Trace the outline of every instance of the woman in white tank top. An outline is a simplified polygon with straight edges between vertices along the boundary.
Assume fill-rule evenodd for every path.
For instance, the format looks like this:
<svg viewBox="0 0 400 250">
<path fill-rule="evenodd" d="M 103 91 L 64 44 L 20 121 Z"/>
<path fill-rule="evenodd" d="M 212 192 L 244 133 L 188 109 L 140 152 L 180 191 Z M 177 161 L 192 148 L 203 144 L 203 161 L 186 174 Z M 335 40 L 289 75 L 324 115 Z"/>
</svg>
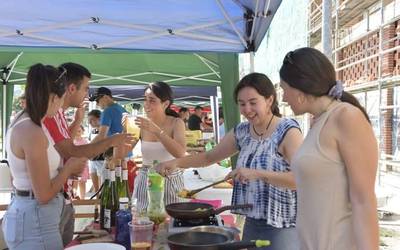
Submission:
<svg viewBox="0 0 400 250">
<path fill-rule="evenodd" d="M 161 82 L 156 82 L 151 84 L 145 89 L 144 108 L 148 118 L 139 117 L 135 120 L 141 129 L 141 148 L 144 167 L 140 169 L 139 173 L 135 180 L 135 185 L 133 197 L 137 198 L 138 210 L 145 211 L 148 205 L 147 188 L 147 181 L 148 167 L 152 166 L 154 160 L 161 162 L 176 158 L 183 157 L 186 151 L 185 132 L 185 127 L 184 122 L 180 119 L 178 114 L 169 108 L 172 103 L 172 91 L 168 84 Z M 184 188 L 183 171 L 176 171 L 169 176 L 165 182 L 164 203 L 167 204 L 183 201 L 176 194 Z"/>
<path fill-rule="evenodd" d="M 78 158 L 71 159 L 65 163 L 63 168 L 59 169 L 61 158 L 54 148 L 52 140 L 42 123 L 45 116 L 53 116 L 62 105 L 66 90 L 65 79 L 67 72 L 62 68 L 58 69 L 52 66 L 45 66 L 41 64 L 31 66 L 27 76 L 27 83 L 25 91 L 26 101 L 26 108 L 16 116 L 7 133 L 6 145 L 9 163 L 15 189 L 13 198 L 3 219 L 2 225 L 6 244 L 10 250 L 29 249 L 33 250 L 52 249 L 64 249 L 59 229 L 59 222 L 64 200 L 60 193 L 68 176 L 81 173 L 86 159 Z"/>
</svg>

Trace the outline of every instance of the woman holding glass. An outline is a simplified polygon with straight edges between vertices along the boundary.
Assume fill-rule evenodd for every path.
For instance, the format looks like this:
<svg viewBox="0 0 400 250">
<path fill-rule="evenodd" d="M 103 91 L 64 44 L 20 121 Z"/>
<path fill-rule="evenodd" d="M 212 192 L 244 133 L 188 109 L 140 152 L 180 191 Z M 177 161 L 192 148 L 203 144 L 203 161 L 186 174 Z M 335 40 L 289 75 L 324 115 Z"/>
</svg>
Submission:
<svg viewBox="0 0 400 250">
<path fill-rule="evenodd" d="M 148 172 L 155 161 L 162 162 L 176 158 L 183 157 L 186 151 L 185 130 L 185 124 L 176 112 L 170 109 L 170 107 L 173 101 L 172 96 L 172 91 L 169 85 L 163 82 L 156 82 L 151 84 L 145 89 L 144 104 L 144 109 L 148 118 L 141 117 L 137 117 L 135 121 L 140 128 L 141 149 L 143 161 L 143 166 L 139 171 L 138 175 L 135 180 L 135 185 L 133 198 L 137 198 L 137 206 L 139 211 L 146 211 L 148 204 L 147 186 L 148 180 Z M 165 181 L 164 200 L 165 205 L 181 201 L 177 194 L 184 188 L 183 173 L 181 170 L 171 171 Z"/>
<path fill-rule="evenodd" d="M 9 249 L 14 250 L 24 249 L 37 250 L 52 249 L 57 250 L 64 248 L 59 229 L 59 225 L 64 199 L 60 191 L 69 176 L 81 173 L 88 159 L 82 158 L 70 158 L 60 170 L 61 157 L 54 147 L 52 138 L 42 123 L 45 116 L 54 116 L 62 106 L 66 90 L 65 69 L 37 64 L 30 68 L 27 77 L 27 83 L 25 91 L 26 101 L 26 108 L 18 114 L 10 126 L 6 136 L 6 145 L 15 194 L 4 217 L 2 225 L 6 243 Z"/>
</svg>

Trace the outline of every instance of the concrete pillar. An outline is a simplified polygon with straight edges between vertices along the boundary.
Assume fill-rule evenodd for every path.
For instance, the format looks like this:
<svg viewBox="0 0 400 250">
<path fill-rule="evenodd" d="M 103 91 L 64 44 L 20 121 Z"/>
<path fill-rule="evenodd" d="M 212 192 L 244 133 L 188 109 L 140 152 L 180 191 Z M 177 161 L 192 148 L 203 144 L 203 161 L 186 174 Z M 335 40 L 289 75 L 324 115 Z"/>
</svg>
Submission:
<svg viewBox="0 0 400 250">
<path fill-rule="evenodd" d="M 330 0 L 323 0 L 322 7 L 322 32 L 321 36 L 322 40 L 322 51 L 332 62 L 332 9 L 332 1 Z"/>
</svg>

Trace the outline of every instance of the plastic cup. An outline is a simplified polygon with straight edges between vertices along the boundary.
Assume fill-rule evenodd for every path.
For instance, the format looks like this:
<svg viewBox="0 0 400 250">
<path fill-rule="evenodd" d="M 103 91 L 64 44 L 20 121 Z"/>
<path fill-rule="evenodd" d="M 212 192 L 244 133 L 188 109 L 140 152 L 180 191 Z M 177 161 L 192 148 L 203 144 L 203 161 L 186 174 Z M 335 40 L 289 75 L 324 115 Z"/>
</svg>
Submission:
<svg viewBox="0 0 400 250">
<path fill-rule="evenodd" d="M 135 221 L 134 223 L 130 222 L 128 224 L 130 229 L 131 249 L 132 250 L 150 250 L 152 245 L 153 229 L 154 224 L 153 222 L 148 220 L 143 220 L 145 221 Z"/>
<path fill-rule="evenodd" d="M 135 123 L 135 118 L 134 116 L 128 115 L 126 119 L 127 119 L 126 123 L 126 127 L 127 133 L 132 134 L 132 135 L 136 140 L 139 139 L 140 133 L 140 129 Z"/>
</svg>

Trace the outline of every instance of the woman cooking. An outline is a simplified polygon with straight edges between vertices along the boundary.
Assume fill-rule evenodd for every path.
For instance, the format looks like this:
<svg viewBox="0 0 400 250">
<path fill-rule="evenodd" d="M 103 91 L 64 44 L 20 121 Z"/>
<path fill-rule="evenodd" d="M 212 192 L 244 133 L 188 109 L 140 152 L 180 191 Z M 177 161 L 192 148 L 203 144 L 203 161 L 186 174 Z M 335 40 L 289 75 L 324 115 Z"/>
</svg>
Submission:
<svg viewBox="0 0 400 250">
<path fill-rule="evenodd" d="M 295 181 L 289 165 L 293 155 L 302 142 L 302 136 L 298 124 L 294 120 L 281 118 L 277 104 L 275 89 L 268 77 L 259 73 L 253 73 L 244 77 L 235 88 L 234 95 L 236 101 L 239 105 L 240 112 L 248 121 L 238 124 L 235 128 L 225 135 L 220 143 L 210 151 L 165 162 L 158 165 L 157 170 L 160 174 L 165 175 L 177 171 L 177 168 L 202 167 L 222 160 L 232 155 L 239 153 L 236 169 L 227 176 L 235 179 L 232 200 L 232 205 L 249 203 L 254 205 L 252 210 L 234 209 L 233 213 L 246 215 L 246 220 L 243 232 L 243 240 L 266 239 L 271 241 L 272 245 L 265 249 L 271 250 L 284 249 L 289 250 L 298 248 L 296 232 L 294 228 L 296 216 L 296 192 L 285 187 L 295 188 Z"/>
<path fill-rule="evenodd" d="M 170 109 L 170 107 L 173 101 L 172 96 L 172 91 L 169 85 L 163 82 L 156 82 L 151 84 L 145 89 L 144 108 L 147 118 L 141 117 L 137 117 L 136 122 L 140 128 L 141 149 L 144 167 L 140 169 L 138 175 L 135 180 L 135 185 L 133 197 L 137 199 L 137 203 L 138 211 L 146 211 L 148 204 L 147 186 L 148 180 L 148 172 L 154 161 L 162 162 L 176 158 L 183 157 L 186 151 L 185 130 L 185 124 L 176 112 Z M 177 194 L 184 188 L 183 173 L 180 169 L 171 172 L 165 182 L 164 201 L 165 205 L 181 201 Z"/>
</svg>

